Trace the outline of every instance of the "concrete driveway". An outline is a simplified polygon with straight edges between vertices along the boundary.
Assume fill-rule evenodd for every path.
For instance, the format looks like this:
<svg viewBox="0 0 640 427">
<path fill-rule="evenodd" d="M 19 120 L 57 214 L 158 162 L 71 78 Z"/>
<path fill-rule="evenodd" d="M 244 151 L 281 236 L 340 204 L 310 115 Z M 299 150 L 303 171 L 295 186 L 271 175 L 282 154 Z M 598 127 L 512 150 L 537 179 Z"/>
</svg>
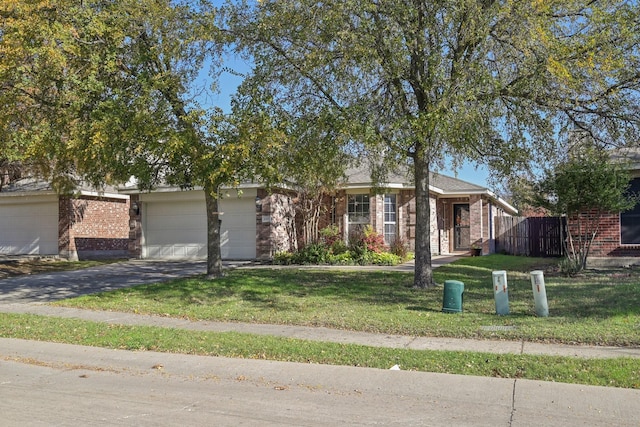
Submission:
<svg viewBox="0 0 640 427">
<path fill-rule="evenodd" d="M 192 276 L 206 273 L 206 264 L 205 260 L 179 261 L 130 260 L 125 262 L 103 265 L 80 270 L 38 274 L 13 277 L 0 280 L 0 304 L 15 303 L 48 302 L 89 294 L 179 278 Z M 345 269 L 413 271 L 415 267 L 414 262 L 412 261 L 396 266 L 285 266 L 281 268 L 336 268 Z M 241 261 L 235 262 L 224 262 L 224 268 L 250 267 L 265 268 L 265 265 Z M 432 263 L 435 268 L 453 261 L 460 257 L 452 256 L 434 256 Z"/>
<path fill-rule="evenodd" d="M 0 304 L 9 303 L 49 302 L 62 299 L 149 283 L 206 273 L 206 261 L 183 261 L 179 262 L 157 261 L 142 261 L 136 260 L 119 263 L 110 264 L 79 270 L 20 276 L 0 280 Z"/>
</svg>

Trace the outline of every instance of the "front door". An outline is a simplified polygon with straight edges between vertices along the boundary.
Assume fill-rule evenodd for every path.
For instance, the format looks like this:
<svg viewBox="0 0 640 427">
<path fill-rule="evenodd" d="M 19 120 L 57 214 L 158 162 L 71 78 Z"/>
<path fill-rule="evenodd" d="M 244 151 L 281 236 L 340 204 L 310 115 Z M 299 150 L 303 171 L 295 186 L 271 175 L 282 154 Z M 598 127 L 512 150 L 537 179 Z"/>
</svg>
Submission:
<svg viewBox="0 0 640 427">
<path fill-rule="evenodd" d="M 454 250 L 458 251 L 461 250 L 466 250 L 470 249 L 470 215 L 469 204 L 453 204 L 454 224 Z"/>
</svg>

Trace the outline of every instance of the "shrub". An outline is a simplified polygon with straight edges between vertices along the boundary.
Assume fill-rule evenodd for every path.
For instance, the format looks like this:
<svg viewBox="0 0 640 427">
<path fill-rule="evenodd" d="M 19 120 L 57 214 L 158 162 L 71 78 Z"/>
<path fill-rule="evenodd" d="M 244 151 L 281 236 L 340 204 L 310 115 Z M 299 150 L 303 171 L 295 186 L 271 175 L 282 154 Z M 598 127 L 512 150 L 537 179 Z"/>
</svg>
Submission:
<svg viewBox="0 0 640 427">
<path fill-rule="evenodd" d="M 353 255 L 348 251 L 346 251 L 339 254 L 329 254 L 327 257 L 327 263 L 333 265 L 354 265 Z"/>
<path fill-rule="evenodd" d="M 339 229 L 337 225 L 329 225 L 319 231 L 320 236 L 321 240 L 325 245 L 327 247 L 331 248 L 337 243 L 342 241 Z"/>
<path fill-rule="evenodd" d="M 331 245 L 330 249 L 330 252 L 335 255 L 344 254 L 342 253 L 348 252 L 348 247 L 346 243 L 342 240 L 337 240 Z"/>
<path fill-rule="evenodd" d="M 408 246 L 405 242 L 401 237 L 397 237 L 392 243 L 389 248 L 389 252 L 399 257 L 400 259 L 405 260 L 409 259 L 409 253 Z"/>
<path fill-rule="evenodd" d="M 367 225 L 364 230 L 363 237 L 363 242 L 367 250 L 371 252 L 380 253 L 386 251 L 386 246 L 384 240 L 384 236 L 378 233 L 369 225 Z"/>
<path fill-rule="evenodd" d="M 566 276 L 574 276 L 578 274 L 582 269 L 582 263 L 580 259 L 576 257 L 564 257 L 559 263 L 558 265 L 560 273 Z"/>
<path fill-rule="evenodd" d="M 408 259 L 408 252 L 405 245 L 398 243 L 391 248 L 399 253 L 386 252 L 387 248 L 384 243 L 384 237 L 376 232 L 370 225 L 360 229 L 352 230 L 348 245 L 342 240 L 337 225 L 327 227 L 320 231 L 320 238 L 319 242 L 307 245 L 294 253 L 288 252 L 281 252 L 274 255 L 273 263 L 280 265 L 303 264 L 362 265 L 396 265 Z"/>
<path fill-rule="evenodd" d="M 273 263 L 277 265 L 289 265 L 294 264 L 294 260 L 297 254 L 290 252 L 278 252 L 274 255 L 273 259 Z"/>
<path fill-rule="evenodd" d="M 396 265 L 401 263 L 402 261 L 400 257 L 392 253 L 386 252 L 368 252 L 365 258 L 366 258 L 367 264 L 382 265 Z"/>
<path fill-rule="evenodd" d="M 352 231 L 349 236 L 349 250 L 353 251 L 362 252 L 362 250 L 379 253 L 386 251 L 386 246 L 384 242 L 384 236 L 376 232 L 370 225 L 367 225 L 363 228 Z"/>
<path fill-rule="evenodd" d="M 322 243 L 314 243 L 309 245 L 308 245 L 298 251 L 294 258 L 296 264 L 322 264 L 326 263 L 327 257 L 329 253 L 328 248 Z"/>
</svg>

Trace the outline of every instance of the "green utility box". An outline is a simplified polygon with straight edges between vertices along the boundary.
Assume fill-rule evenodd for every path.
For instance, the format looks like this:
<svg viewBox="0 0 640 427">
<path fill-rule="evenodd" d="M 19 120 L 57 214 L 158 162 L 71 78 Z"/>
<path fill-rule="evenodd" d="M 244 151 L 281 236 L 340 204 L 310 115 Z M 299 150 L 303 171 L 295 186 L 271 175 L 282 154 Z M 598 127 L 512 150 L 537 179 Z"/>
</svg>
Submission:
<svg viewBox="0 0 640 427">
<path fill-rule="evenodd" d="M 454 280 L 448 280 L 444 282 L 443 303 L 443 307 L 442 311 L 446 313 L 457 313 L 462 312 L 463 308 L 463 302 L 464 286 L 463 282 L 458 281 Z"/>
</svg>

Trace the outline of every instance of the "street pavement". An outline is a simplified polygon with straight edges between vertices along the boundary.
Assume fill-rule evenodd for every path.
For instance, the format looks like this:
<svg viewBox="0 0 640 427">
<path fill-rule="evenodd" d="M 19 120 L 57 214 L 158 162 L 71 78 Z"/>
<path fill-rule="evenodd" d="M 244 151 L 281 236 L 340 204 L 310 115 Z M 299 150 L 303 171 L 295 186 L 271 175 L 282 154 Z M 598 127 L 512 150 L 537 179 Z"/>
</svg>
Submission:
<svg viewBox="0 0 640 427">
<path fill-rule="evenodd" d="M 640 390 L 575 385 L 538 381 L 451 375 L 342 366 L 334 366 L 159 353 L 144 351 L 136 352 L 14 339 L 0 339 L 0 426 L 147 425 L 151 426 L 196 425 L 285 425 L 308 426 L 342 425 L 567 426 L 640 426 Z M 146 325 L 195 330 L 234 331 L 333 342 L 354 343 L 379 347 L 527 354 L 549 354 L 586 358 L 640 357 L 640 348 L 575 346 L 556 346 L 519 342 L 463 340 L 383 335 L 315 328 L 191 321 L 164 317 L 82 310 L 50 306 L 46 302 L 88 293 L 202 273 L 206 266 L 201 262 L 161 262 L 131 261 L 78 271 L 19 277 L 0 281 L 0 312 L 24 313 L 85 319 L 109 324 Z M 252 263 L 235 267 L 252 268 Z M 448 259 L 443 258 L 435 264 L 446 263 Z M 410 264 L 397 268 L 412 269 Z"/>
</svg>

